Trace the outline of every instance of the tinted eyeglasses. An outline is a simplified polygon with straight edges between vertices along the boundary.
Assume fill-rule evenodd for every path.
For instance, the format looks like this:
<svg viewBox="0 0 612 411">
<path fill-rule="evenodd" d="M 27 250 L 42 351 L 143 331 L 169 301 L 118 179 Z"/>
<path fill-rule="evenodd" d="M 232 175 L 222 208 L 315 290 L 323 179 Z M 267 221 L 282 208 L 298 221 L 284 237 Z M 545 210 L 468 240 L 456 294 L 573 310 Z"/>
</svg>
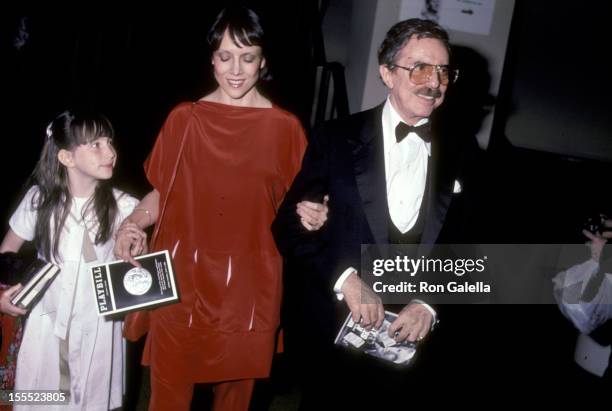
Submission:
<svg viewBox="0 0 612 411">
<path fill-rule="evenodd" d="M 445 85 L 453 83 L 458 79 L 459 73 L 459 69 L 454 69 L 447 65 L 433 65 L 425 63 L 417 63 L 410 68 L 395 64 L 388 65 L 391 70 L 396 67 L 408 71 L 410 80 L 416 84 L 423 84 L 430 81 L 435 71 L 437 73 L 440 84 Z"/>
</svg>

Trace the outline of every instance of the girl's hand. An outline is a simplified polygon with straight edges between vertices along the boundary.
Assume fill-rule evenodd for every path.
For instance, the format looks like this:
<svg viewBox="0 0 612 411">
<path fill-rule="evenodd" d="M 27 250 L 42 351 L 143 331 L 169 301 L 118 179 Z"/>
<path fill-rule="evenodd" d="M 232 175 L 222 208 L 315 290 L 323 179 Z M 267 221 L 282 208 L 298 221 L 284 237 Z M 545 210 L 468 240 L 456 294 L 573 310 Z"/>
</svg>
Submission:
<svg viewBox="0 0 612 411">
<path fill-rule="evenodd" d="M 19 283 L 7 289 L 1 294 L 0 299 L 0 310 L 2 313 L 10 315 L 14 317 L 21 315 L 25 315 L 27 312 L 26 310 L 14 305 L 9 301 L 24 287 Z"/>
<path fill-rule="evenodd" d="M 141 265 L 133 258 L 149 251 L 148 250 L 147 245 L 147 235 L 138 225 L 126 219 L 124 220 L 116 234 L 115 233 L 116 240 L 114 248 L 114 253 L 117 258 L 127 261 L 136 266 L 140 267 Z"/>
</svg>

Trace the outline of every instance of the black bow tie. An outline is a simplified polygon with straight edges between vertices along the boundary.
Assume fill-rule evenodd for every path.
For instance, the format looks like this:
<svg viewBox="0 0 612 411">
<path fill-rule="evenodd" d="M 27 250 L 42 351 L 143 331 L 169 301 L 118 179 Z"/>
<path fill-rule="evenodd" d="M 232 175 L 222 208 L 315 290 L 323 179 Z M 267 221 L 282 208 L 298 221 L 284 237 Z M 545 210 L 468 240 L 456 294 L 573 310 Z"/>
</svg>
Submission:
<svg viewBox="0 0 612 411">
<path fill-rule="evenodd" d="M 431 142 L 431 127 L 429 122 L 421 126 L 415 127 L 416 126 L 411 126 L 403 122 L 399 122 L 395 129 L 396 140 L 399 144 L 410 132 L 415 132 L 423 141 L 427 142 Z"/>
</svg>

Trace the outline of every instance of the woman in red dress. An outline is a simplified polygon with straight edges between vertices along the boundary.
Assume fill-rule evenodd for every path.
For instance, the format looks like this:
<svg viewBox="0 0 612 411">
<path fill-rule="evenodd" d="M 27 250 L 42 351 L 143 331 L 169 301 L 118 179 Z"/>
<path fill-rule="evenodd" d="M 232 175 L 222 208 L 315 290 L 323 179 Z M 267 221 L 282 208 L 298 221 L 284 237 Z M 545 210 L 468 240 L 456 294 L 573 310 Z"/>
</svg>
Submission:
<svg viewBox="0 0 612 411">
<path fill-rule="evenodd" d="M 132 261 L 131 249 L 136 248 L 134 233 L 156 222 L 152 243 L 152 250 L 168 249 L 172 252 L 181 302 L 150 311 L 143 363 L 150 366 L 152 394 L 149 410 L 189 410 L 194 383 L 210 383 L 214 385 L 214 410 L 247 410 L 255 379 L 268 377 L 277 336 L 282 285 L 281 278 L 282 261 L 269 230 L 278 208 L 299 169 L 306 144 L 303 130 L 297 118 L 273 104 L 257 90 L 256 84 L 266 73 L 266 60 L 263 53 L 263 32 L 256 14 L 243 7 L 222 10 L 208 35 L 214 73 L 218 88 L 198 101 L 179 104 L 169 115 L 145 164 L 145 172 L 154 189 L 146 196 L 122 225 L 115 250 L 116 257 Z M 137 317 L 127 318 L 126 335 L 134 334 L 138 327 Z"/>
</svg>

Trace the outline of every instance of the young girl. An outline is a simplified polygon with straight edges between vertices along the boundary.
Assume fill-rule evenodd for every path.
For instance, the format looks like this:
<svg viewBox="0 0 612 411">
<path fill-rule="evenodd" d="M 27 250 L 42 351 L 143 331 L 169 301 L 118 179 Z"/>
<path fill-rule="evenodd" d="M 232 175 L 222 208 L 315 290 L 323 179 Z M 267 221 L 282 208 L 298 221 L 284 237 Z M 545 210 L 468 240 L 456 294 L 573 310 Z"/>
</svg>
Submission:
<svg viewBox="0 0 612 411">
<path fill-rule="evenodd" d="M 105 410 L 120 407 L 122 400 L 124 352 L 122 338 L 122 323 L 97 316 L 88 265 L 114 259 L 112 252 L 115 232 L 123 218 L 134 211 L 137 199 L 111 187 L 109 183 L 116 160 L 116 153 L 112 143 L 114 131 L 110 123 L 103 115 L 65 111 L 48 126 L 45 144 L 39 161 L 32 175 L 32 185 L 10 220 L 10 227 L 0 246 L 0 252 L 18 251 L 24 241 L 35 241 L 40 258 L 61 266 L 61 272 L 37 304 L 32 308 L 26 323 L 22 344 L 18 355 L 15 385 L 15 390 L 61 390 L 69 392 L 70 409 Z M 12 315 L 25 315 L 26 311 L 9 303 L 10 299 L 23 287 L 19 284 L 5 291 L 0 299 L 0 311 Z M 125 228 L 135 240 L 138 247 L 144 247 L 145 234 L 130 226 Z M 16 410 L 29 409 L 29 405 L 15 406 Z"/>
</svg>

